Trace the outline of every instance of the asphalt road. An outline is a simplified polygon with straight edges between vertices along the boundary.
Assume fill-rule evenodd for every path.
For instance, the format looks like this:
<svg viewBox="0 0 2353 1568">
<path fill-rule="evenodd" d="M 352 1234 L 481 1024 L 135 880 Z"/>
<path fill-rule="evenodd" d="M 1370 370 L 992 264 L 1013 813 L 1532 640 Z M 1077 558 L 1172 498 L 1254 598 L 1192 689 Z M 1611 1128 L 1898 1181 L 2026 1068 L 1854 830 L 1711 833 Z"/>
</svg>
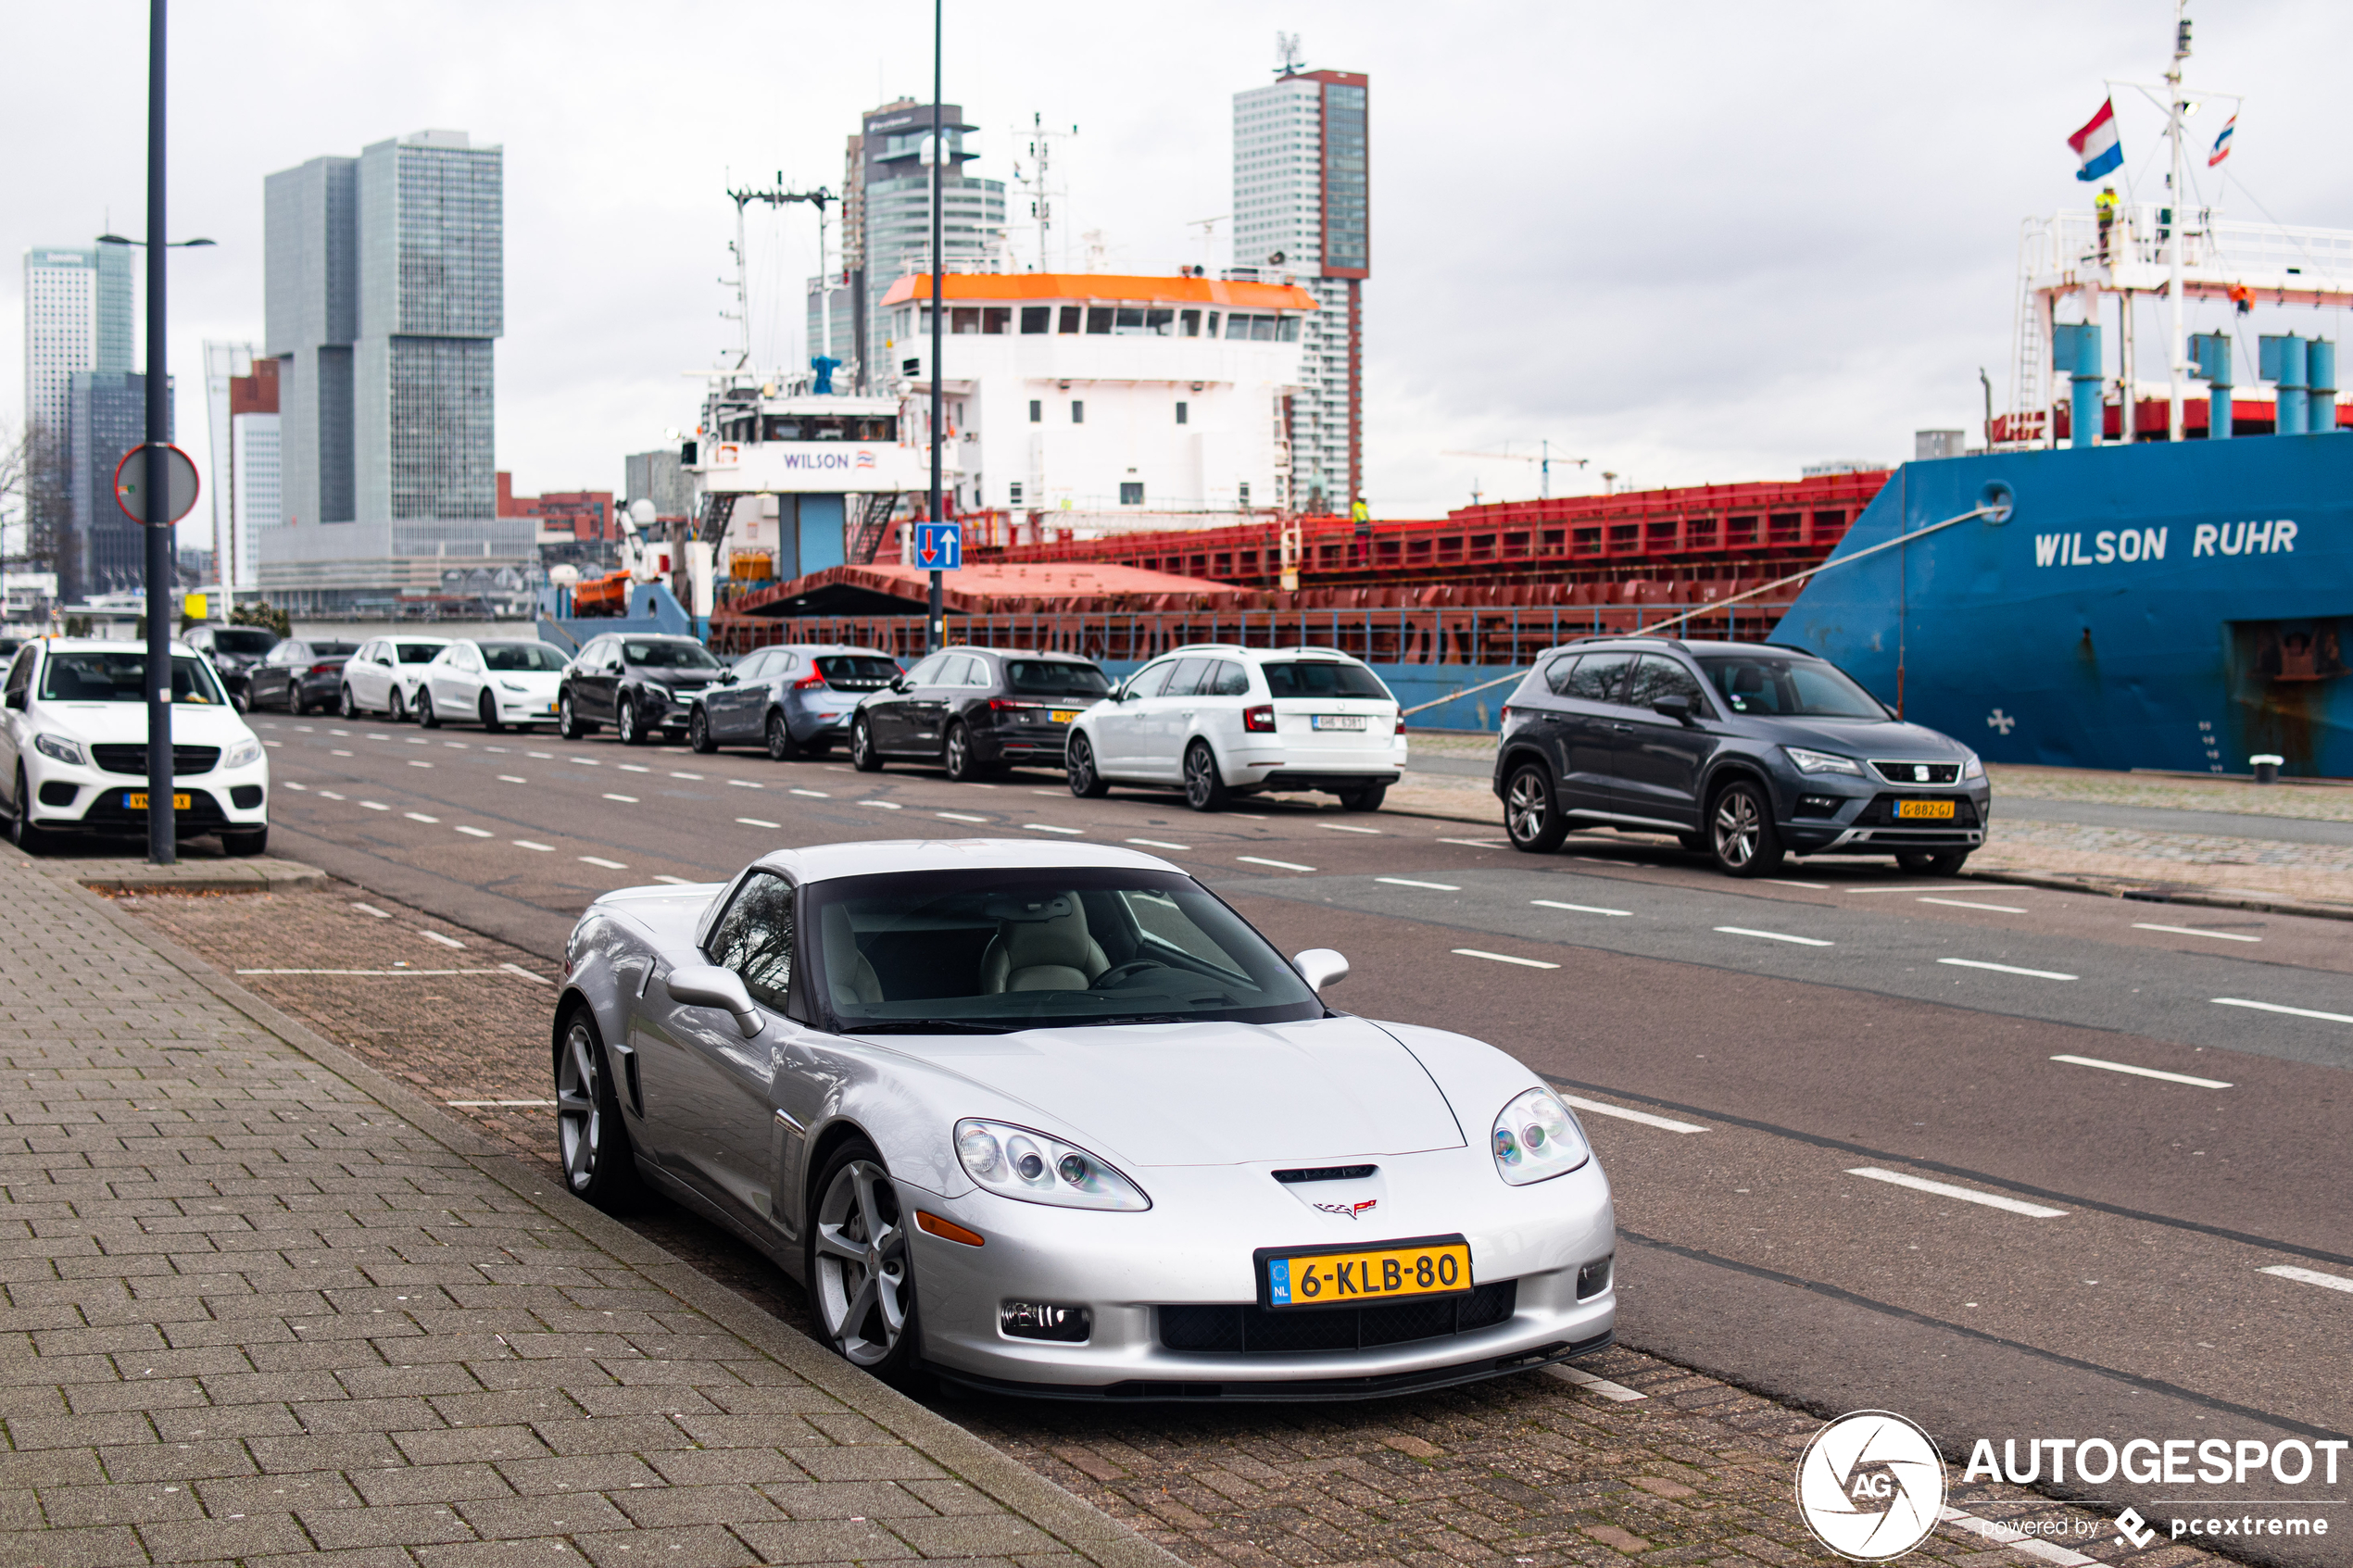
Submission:
<svg viewBox="0 0 2353 1568">
<path fill-rule="evenodd" d="M 549 956 L 587 898 L 613 886 L 724 878 L 766 847 L 866 837 L 1027 835 L 1150 847 L 1214 884 L 1286 948 L 1338 946 L 1356 966 L 1336 1006 L 1478 1035 L 1510 1050 L 1573 1095 L 1618 1193 L 1625 1338 L 1640 1348 L 1816 1409 L 1894 1408 L 1942 1431 L 1994 1437 L 2326 1437 L 2353 1427 L 2353 1210 L 2344 1155 L 2353 1063 L 2353 947 L 2344 923 L 1904 877 L 1885 864 L 1806 862 L 1774 882 L 1734 883 L 1657 846 L 1579 834 L 1554 857 L 1521 857 L 1495 833 L 1456 822 L 1269 806 L 1205 817 L 1141 792 L 1080 802 L 1045 772 L 960 786 L 922 769 L 858 775 L 840 759 L 775 764 L 755 756 L 261 716 L 276 778 L 274 847 L 352 881 Z M 2259 1479 L 2224 1500 L 2271 1496 Z"/>
</svg>

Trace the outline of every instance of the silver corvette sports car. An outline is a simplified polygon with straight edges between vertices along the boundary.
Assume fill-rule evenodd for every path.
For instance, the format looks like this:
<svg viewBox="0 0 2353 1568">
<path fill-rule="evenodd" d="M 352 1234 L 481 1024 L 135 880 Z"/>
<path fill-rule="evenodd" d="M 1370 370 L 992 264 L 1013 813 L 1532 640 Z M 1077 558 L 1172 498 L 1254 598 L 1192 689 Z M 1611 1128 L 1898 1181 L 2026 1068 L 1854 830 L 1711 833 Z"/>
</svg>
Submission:
<svg viewBox="0 0 2353 1568">
<path fill-rule="evenodd" d="M 1499 1050 L 1458 1035 L 1340 1014 L 1318 995 L 1348 973 L 1340 954 L 1315 948 L 1288 961 L 1224 902 L 1175 866 L 1141 853 L 1084 846 L 966 840 L 832 845 L 769 854 L 723 885 L 640 887 L 598 897 L 572 934 L 552 1043 L 562 1158 L 575 1193 L 617 1207 L 647 1185 L 733 1228 L 807 1285 L 822 1331 L 847 1358 L 887 1376 L 921 1367 L 966 1386 L 1070 1399 L 1353 1399 L 1462 1382 L 1592 1352 L 1612 1339 L 1614 1216 L 1609 1186 L 1573 1114 L 1533 1073 Z"/>
</svg>

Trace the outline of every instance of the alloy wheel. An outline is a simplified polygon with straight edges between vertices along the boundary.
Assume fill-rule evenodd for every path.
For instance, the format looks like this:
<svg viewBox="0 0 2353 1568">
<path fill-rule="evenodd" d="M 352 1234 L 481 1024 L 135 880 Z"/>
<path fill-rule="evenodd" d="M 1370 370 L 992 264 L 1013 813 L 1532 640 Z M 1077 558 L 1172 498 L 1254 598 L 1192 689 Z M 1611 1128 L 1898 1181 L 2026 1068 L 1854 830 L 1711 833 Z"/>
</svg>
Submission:
<svg viewBox="0 0 2353 1568">
<path fill-rule="evenodd" d="M 787 722 L 782 714 L 772 712 L 767 721 L 765 731 L 765 741 L 768 757 L 773 760 L 779 761 L 790 760 L 794 756 L 797 748 L 791 735 Z"/>
<path fill-rule="evenodd" d="M 1756 856 L 1762 833 L 1761 810 L 1754 795 L 1743 788 L 1730 789 L 1719 798 L 1713 826 L 1714 843 L 1718 858 L 1728 866 L 1735 868 L 1746 867 Z"/>
<path fill-rule="evenodd" d="M 1509 784 L 1506 802 L 1507 825 L 1514 838 L 1523 841 L 1534 840 L 1543 829 L 1550 809 L 1549 792 L 1543 780 L 1530 768 L 1516 775 Z"/>
<path fill-rule="evenodd" d="M 1214 757 L 1206 744 L 1197 742 L 1186 754 L 1184 765 L 1184 790 L 1188 806 L 1198 811 L 1213 811 L 1224 805 L 1227 797 L 1226 786 L 1218 774 Z"/>
<path fill-rule="evenodd" d="M 595 1180 L 602 1141 L 602 1085 L 598 1076 L 596 1042 L 585 1022 L 576 1018 L 567 1034 L 557 1085 L 560 1152 L 568 1183 L 574 1192 L 585 1192 Z"/>
<path fill-rule="evenodd" d="M 825 1332 L 845 1357 L 857 1365 L 872 1367 L 890 1358 L 907 1326 L 912 1295 L 912 1268 L 902 1210 L 887 1173 L 875 1161 L 856 1159 L 840 1169 L 820 1200 L 813 1235 L 815 1296 Z"/>
<path fill-rule="evenodd" d="M 950 728 L 943 746 L 943 766 L 950 780 L 962 782 L 973 777 L 973 769 L 969 737 L 962 723 Z"/>
<path fill-rule="evenodd" d="M 616 736 L 620 743 L 625 746 L 637 745 L 639 735 L 639 726 L 634 703 L 624 696 L 618 705 Z"/>
<path fill-rule="evenodd" d="M 346 683 L 340 688 L 338 716 L 347 721 L 359 718 L 359 709 L 351 689 Z"/>
<path fill-rule="evenodd" d="M 390 689 L 387 700 L 386 716 L 389 721 L 396 723 L 405 722 L 408 717 L 407 706 L 400 689 L 396 683 Z"/>
</svg>

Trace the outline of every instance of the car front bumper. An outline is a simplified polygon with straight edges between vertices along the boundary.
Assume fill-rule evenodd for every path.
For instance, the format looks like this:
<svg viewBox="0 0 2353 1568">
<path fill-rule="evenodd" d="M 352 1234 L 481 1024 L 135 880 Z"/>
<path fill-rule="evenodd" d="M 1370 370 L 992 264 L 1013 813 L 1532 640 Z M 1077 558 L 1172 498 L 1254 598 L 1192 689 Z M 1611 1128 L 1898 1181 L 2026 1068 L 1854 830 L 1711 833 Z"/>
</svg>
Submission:
<svg viewBox="0 0 2353 1568">
<path fill-rule="evenodd" d="M 1798 855 L 1840 854 L 1888 855 L 1901 850 L 1967 851 L 1983 844 L 1990 822 L 1991 788 L 1982 779 L 1949 785 L 1898 785 L 1870 777 L 1793 773 L 1773 780 L 1779 833 L 1785 848 Z M 1954 810 L 1947 819 L 1897 817 L 1897 804 L 1909 801 L 1944 802 Z"/>
<path fill-rule="evenodd" d="M 131 797 L 148 793 L 145 779 L 88 767 L 65 764 L 44 759 L 47 765 L 36 772 L 29 767 L 27 784 L 33 797 L 30 816 L 35 828 L 68 833 L 125 833 L 144 830 L 149 813 L 128 804 Z M 268 825 L 268 771 L 266 760 L 233 769 L 216 768 L 205 773 L 174 780 L 173 794 L 189 796 L 189 806 L 175 812 L 179 832 L 193 834 L 225 827 L 233 829 L 257 828 Z"/>
</svg>

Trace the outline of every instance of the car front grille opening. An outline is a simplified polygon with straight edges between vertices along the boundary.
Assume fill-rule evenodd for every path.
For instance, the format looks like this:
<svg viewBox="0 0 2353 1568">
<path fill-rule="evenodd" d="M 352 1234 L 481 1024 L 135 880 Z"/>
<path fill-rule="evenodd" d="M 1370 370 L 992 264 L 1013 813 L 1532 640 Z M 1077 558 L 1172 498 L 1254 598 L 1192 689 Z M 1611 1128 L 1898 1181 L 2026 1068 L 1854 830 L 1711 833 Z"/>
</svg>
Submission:
<svg viewBox="0 0 2353 1568">
<path fill-rule="evenodd" d="M 1340 1166 L 1275 1170 L 1272 1173 L 1277 1182 L 1290 1185 L 1331 1181 L 1361 1180 L 1373 1175 L 1378 1169 L 1374 1163 Z"/>
<path fill-rule="evenodd" d="M 1896 784 L 1951 785 L 1958 781 L 1960 767 L 1959 762 L 1926 762 L 1874 760 L 1869 764 L 1882 778 Z"/>
<path fill-rule="evenodd" d="M 1421 1341 L 1473 1332 L 1506 1322 L 1516 1311 L 1516 1280 L 1485 1284 L 1461 1296 L 1359 1307 L 1272 1311 L 1252 1305 L 1164 1305 L 1157 1309 L 1160 1342 L 1169 1350 L 1207 1354 L 1286 1354 L 1351 1350 Z"/>
<path fill-rule="evenodd" d="M 93 746 L 92 751 L 98 767 L 108 772 L 143 776 L 147 773 L 147 748 L 144 743 L 114 743 Z M 217 746 L 189 745 L 173 746 L 173 771 L 175 777 L 195 776 L 209 771 L 217 764 L 220 752 Z"/>
</svg>

